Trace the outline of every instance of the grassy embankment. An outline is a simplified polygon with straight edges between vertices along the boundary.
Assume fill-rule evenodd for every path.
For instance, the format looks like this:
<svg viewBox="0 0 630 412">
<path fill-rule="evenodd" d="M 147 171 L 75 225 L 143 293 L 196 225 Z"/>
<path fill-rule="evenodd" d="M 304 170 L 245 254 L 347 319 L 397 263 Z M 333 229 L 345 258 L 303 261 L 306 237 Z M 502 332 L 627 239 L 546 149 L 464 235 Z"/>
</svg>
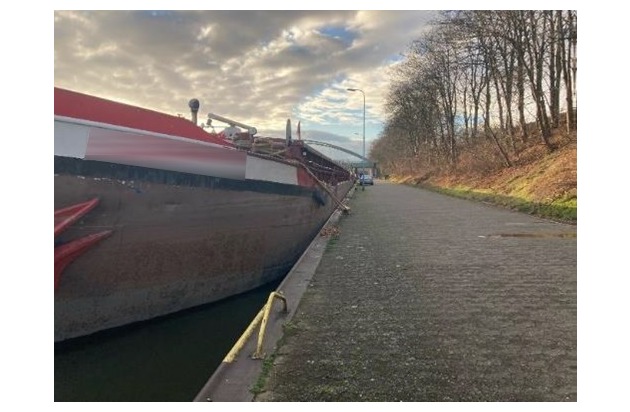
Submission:
<svg viewBox="0 0 630 412">
<path fill-rule="evenodd" d="M 558 140 L 558 149 L 548 154 L 539 144 L 522 152 L 511 167 L 482 172 L 474 171 L 474 167 L 461 167 L 457 170 L 444 171 L 402 176 L 391 176 L 390 180 L 399 183 L 426 188 L 450 195 L 494 204 L 546 218 L 574 224 L 577 224 L 577 145 L 576 141 Z"/>
</svg>

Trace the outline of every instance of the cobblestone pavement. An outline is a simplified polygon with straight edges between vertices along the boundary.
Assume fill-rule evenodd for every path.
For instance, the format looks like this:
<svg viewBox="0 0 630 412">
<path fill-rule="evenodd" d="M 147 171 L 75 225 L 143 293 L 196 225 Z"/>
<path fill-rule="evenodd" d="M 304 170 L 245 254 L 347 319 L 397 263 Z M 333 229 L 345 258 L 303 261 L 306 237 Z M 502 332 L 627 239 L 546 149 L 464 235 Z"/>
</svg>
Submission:
<svg viewBox="0 0 630 412">
<path fill-rule="evenodd" d="M 577 228 L 475 202 L 453 198 L 420 189 L 378 181 L 373 187 L 358 190 L 350 202 L 352 213 L 339 222 L 339 237 L 331 241 L 293 319 L 286 327 L 284 341 L 279 348 L 268 376 L 265 389 L 255 400 L 262 401 L 577 401 Z"/>
</svg>

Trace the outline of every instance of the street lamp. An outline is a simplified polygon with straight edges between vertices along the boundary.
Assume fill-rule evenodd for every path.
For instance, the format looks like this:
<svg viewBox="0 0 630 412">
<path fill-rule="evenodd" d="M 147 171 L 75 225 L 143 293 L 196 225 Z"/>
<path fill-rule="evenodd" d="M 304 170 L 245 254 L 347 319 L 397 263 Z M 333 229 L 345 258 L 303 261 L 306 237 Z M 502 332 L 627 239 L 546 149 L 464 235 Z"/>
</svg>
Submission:
<svg viewBox="0 0 630 412">
<path fill-rule="evenodd" d="M 353 92 L 358 91 L 362 93 L 363 97 L 363 156 L 365 159 L 365 94 L 363 90 L 356 88 L 347 88 L 347 90 Z"/>
</svg>

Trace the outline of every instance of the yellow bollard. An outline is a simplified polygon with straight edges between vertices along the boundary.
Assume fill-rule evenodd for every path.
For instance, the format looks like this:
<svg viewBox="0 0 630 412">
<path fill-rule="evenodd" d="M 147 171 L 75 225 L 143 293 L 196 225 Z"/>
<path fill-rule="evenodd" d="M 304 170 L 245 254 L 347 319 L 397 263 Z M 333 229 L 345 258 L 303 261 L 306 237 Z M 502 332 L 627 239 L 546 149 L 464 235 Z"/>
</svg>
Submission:
<svg viewBox="0 0 630 412">
<path fill-rule="evenodd" d="M 241 336 L 230 351 L 226 356 L 223 361 L 225 363 L 229 363 L 233 362 L 240 351 L 245 344 L 248 339 L 252 334 L 255 328 L 261 320 L 263 315 L 263 309 L 261 309 L 254 319 L 250 324 L 246 330 Z"/>
<path fill-rule="evenodd" d="M 269 316 L 273 303 L 274 297 L 282 300 L 284 304 L 283 313 L 288 311 L 286 298 L 282 294 L 278 292 L 272 292 L 269 297 L 267 302 L 264 308 L 263 307 L 264 313 L 262 319 L 258 336 L 258 342 L 256 352 L 252 356 L 253 359 L 263 359 L 265 354 L 262 352 L 263 346 L 264 336 L 266 331 L 266 327 Z"/>
</svg>

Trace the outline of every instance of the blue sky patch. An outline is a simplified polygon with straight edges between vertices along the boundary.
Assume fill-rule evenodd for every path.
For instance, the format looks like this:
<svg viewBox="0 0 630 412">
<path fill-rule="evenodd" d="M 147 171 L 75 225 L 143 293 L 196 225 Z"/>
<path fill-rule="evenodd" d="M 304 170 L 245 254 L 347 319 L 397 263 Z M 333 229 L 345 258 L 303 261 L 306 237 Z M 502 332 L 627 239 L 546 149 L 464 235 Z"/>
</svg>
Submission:
<svg viewBox="0 0 630 412">
<path fill-rule="evenodd" d="M 177 11 L 161 10 L 141 10 L 136 13 L 142 17 L 157 18 L 163 18 L 167 19 L 176 16 Z"/>
<path fill-rule="evenodd" d="M 351 45 L 354 39 L 358 37 L 357 33 L 349 30 L 342 26 L 325 26 L 319 29 L 319 33 L 325 36 L 333 38 L 340 40 L 347 45 Z"/>
</svg>

